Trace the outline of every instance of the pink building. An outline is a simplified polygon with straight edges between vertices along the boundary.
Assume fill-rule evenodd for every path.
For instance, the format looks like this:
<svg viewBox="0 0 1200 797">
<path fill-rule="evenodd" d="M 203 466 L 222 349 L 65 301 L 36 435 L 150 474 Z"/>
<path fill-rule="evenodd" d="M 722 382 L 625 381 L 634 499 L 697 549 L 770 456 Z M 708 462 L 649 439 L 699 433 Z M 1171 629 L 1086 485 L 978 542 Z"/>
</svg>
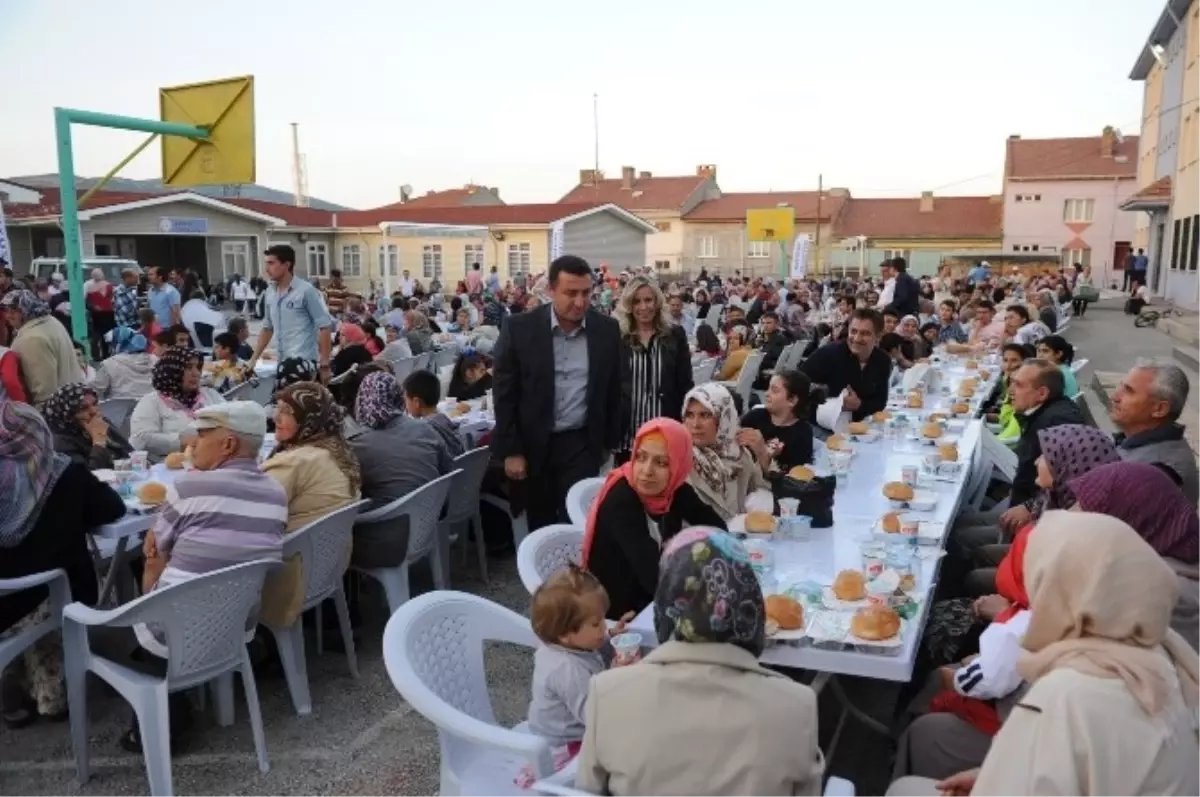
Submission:
<svg viewBox="0 0 1200 797">
<path fill-rule="evenodd" d="M 1109 126 L 1097 138 L 1024 139 L 1014 134 L 1007 141 L 1004 187 L 1004 223 L 1003 248 L 1006 253 L 1055 253 L 1065 266 L 1079 264 L 1091 267 L 1097 285 L 1121 284 L 1125 257 L 1131 248 L 1134 234 L 1133 214 L 1121 212 L 1118 205 L 1137 188 L 1138 137 L 1125 137 Z"/>
</svg>

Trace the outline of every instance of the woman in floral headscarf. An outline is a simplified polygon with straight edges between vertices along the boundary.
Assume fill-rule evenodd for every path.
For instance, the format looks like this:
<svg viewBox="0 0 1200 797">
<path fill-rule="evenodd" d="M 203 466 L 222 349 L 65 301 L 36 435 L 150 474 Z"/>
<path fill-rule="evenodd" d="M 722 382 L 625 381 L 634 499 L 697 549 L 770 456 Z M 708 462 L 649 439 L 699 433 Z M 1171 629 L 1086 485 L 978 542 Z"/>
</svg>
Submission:
<svg viewBox="0 0 1200 797">
<path fill-rule="evenodd" d="M 820 793 L 823 759 L 817 744 L 817 703 L 812 689 L 760 666 L 757 660 L 764 648 L 766 616 L 762 592 L 742 544 L 725 532 L 695 528 L 684 530 L 667 542 L 659 566 L 660 574 L 654 599 L 654 623 L 659 645 L 640 665 L 609 670 L 592 678 L 586 705 L 586 727 L 578 763 L 577 788 L 595 794 L 791 795 Z M 719 755 L 697 754 L 718 749 Z"/>
<path fill-rule="evenodd" d="M 752 492 L 768 485 L 752 453 L 735 442 L 739 423 L 733 398 L 726 388 L 716 383 L 708 383 L 695 387 L 686 394 L 684 401 L 684 425 L 692 437 L 693 451 L 693 468 L 688 480 L 702 500 L 713 508 L 726 521 L 744 511 L 746 497 Z"/>
<path fill-rule="evenodd" d="M 80 369 L 67 327 L 52 316 L 49 305 L 30 290 L 14 290 L 0 297 L 0 311 L 17 335 L 11 345 L 12 351 L 18 355 L 21 373 L 30 403 L 36 406 L 43 402 L 61 385 L 80 381 Z"/>
<path fill-rule="evenodd" d="M 85 464 L 91 469 L 114 469 L 114 460 L 128 457 L 132 450 L 131 444 L 115 429 L 111 428 L 99 412 L 97 391 L 86 383 L 74 383 L 60 388 L 43 404 L 41 409 L 54 436 L 55 451 L 68 456 L 74 462 Z"/>
<path fill-rule="evenodd" d="M 214 389 L 200 386 L 202 356 L 198 351 L 180 347 L 169 347 L 162 353 L 154 367 L 152 381 L 154 391 L 141 398 L 132 413 L 130 425 L 130 443 L 137 449 L 147 450 L 152 461 L 161 461 L 170 453 L 182 450 L 196 439 L 191 425 L 196 411 L 205 406 L 224 402 L 224 398 Z"/>
<path fill-rule="evenodd" d="M 343 411 L 326 388 L 317 382 L 303 381 L 285 388 L 276 394 L 275 415 L 276 449 L 262 465 L 263 472 L 273 477 L 283 486 L 288 497 L 288 520 L 286 532 L 291 533 L 328 514 L 359 499 L 362 479 L 358 460 L 343 438 Z M 269 625 L 290 625 L 298 614 L 303 600 L 303 575 L 300 561 L 293 557 L 285 561 L 283 567 L 269 574 L 263 591 L 262 621 Z"/>
</svg>

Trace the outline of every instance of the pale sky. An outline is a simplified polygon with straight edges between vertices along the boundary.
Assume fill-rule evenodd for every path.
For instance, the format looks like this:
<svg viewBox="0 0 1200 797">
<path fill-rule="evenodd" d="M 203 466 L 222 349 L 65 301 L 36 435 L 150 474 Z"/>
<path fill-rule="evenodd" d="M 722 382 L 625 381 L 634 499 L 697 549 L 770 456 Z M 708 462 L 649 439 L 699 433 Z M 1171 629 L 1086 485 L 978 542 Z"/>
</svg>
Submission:
<svg viewBox="0 0 1200 797">
<path fill-rule="evenodd" d="M 568 0 L 459 0 L 437 3 L 402 0 L 202 0 L 0 0 L 0 46 L 5 72 L 0 101 L 0 176 L 57 171 L 51 108 L 59 106 L 155 118 L 158 87 L 250 74 L 255 75 L 258 183 L 292 190 L 290 122 L 299 122 L 310 195 L 359 208 L 394 202 L 406 182 L 420 194 L 472 182 L 496 186 L 508 202 L 555 201 L 577 182 L 578 170 L 593 166 L 593 92 L 600 96 L 600 165 L 611 178 L 626 164 L 661 175 L 694 173 L 697 163 L 715 163 L 723 191 L 813 189 L 821 172 L 826 186 L 846 186 L 857 196 L 903 196 L 931 189 L 947 194 L 998 193 L 1006 136 L 1053 137 L 1098 135 L 1106 123 L 1136 134 L 1141 112 L 1141 85 L 1126 79 L 1164 0 L 1007 0 L 1001 3 L 954 0 L 756 0 L 607 0 L 585 4 Z M 76 173 L 95 177 L 106 172 L 139 143 L 141 134 L 75 127 Z M 158 177 L 159 155 L 155 144 L 120 174 L 135 178 Z"/>
</svg>

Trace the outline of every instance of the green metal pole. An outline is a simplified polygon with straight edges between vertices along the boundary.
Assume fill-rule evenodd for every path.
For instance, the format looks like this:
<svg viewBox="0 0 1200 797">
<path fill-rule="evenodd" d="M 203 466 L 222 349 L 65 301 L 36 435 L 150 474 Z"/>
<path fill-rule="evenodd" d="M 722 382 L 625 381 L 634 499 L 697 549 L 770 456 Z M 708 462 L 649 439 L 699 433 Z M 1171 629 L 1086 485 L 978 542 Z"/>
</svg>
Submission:
<svg viewBox="0 0 1200 797">
<path fill-rule="evenodd" d="M 81 235 L 79 225 L 71 131 L 70 127 L 72 123 L 192 138 L 207 138 L 209 128 L 64 108 L 55 108 L 55 124 L 64 246 L 67 264 L 73 336 L 88 351 L 88 330 L 83 288 Z"/>
</svg>

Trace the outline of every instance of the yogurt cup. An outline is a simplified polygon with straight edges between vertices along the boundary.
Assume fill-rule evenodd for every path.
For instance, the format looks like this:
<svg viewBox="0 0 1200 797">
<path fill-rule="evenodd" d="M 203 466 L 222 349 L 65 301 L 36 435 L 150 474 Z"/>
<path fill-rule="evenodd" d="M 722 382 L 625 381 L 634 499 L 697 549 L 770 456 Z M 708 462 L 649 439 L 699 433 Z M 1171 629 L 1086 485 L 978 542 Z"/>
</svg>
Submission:
<svg viewBox="0 0 1200 797">
<path fill-rule="evenodd" d="M 614 651 L 613 666 L 625 666 L 639 661 L 641 657 L 641 650 L 642 638 L 641 634 L 634 632 L 625 632 L 612 638 L 611 643 Z"/>
</svg>

